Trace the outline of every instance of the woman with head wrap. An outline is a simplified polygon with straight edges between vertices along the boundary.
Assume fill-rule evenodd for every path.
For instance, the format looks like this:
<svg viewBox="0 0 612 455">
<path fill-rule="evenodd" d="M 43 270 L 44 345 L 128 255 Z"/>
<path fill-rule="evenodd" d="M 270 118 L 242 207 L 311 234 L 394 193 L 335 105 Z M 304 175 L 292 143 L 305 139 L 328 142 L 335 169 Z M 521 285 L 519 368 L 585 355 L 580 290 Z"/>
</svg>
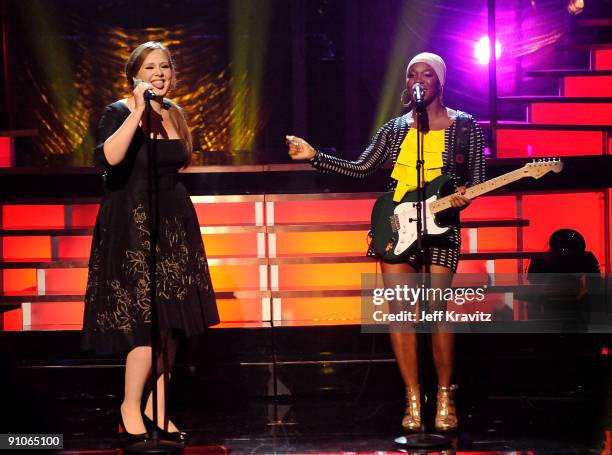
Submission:
<svg viewBox="0 0 612 455">
<path fill-rule="evenodd" d="M 402 104 L 410 110 L 406 114 L 388 121 L 377 132 L 369 145 L 355 161 L 345 160 L 316 150 L 303 139 L 295 136 L 286 136 L 290 156 L 295 160 L 308 159 L 313 166 L 323 172 L 362 178 L 369 176 L 390 160 L 394 166 L 387 189 L 394 192 L 394 200 L 399 201 L 408 192 L 417 189 L 416 159 L 417 125 L 423 131 L 424 171 L 425 182 L 429 182 L 442 174 L 451 174 L 457 191 L 452 199 L 452 210 L 461 210 L 472 202 L 464 195 L 466 187 L 484 182 L 484 141 L 481 129 L 470 115 L 445 107 L 442 98 L 446 77 L 446 66 L 441 56 L 426 52 L 417 55 L 408 63 L 406 74 L 406 87 L 402 95 Z M 437 408 L 434 427 L 439 431 L 453 431 L 458 427 L 453 393 L 457 386 L 452 384 L 454 334 L 439 328 L 432 333 L 432 351 L 438 379 Z M 418 431 L 421 427 L 421 396 L 418 370 L 416 333 L 412 330 L 390 331 L 394 353 L 406 388 L 406 412 L 401 424 L 406 431 Z M 461 241 L 458 216 L 446 235 L 428 241 L 431 278 L 431 288 L 450 288 L 453 273 L 457 270 Z M 414 251 L 401 263 L 393 263 L 380 259 L 385 288 L 393 288 L 397 285 L 418 286 L 417 271 L 422 271 L 424 266 L 420 254 Z M 467 158 L 455 152 L 460 134 L 469 134 Z M 430 302 L 430 309 L 443 309 L 444 302 Z M 422 95 L 421 101 L 416 99 L 414 87 L 418 84 Z M 381 258 L 371 245 L 367 255 Z M 460 124 L 470 127 L 460 133 Z M 417 115 L 417 100 L 421 113 Z"/>
</svg>

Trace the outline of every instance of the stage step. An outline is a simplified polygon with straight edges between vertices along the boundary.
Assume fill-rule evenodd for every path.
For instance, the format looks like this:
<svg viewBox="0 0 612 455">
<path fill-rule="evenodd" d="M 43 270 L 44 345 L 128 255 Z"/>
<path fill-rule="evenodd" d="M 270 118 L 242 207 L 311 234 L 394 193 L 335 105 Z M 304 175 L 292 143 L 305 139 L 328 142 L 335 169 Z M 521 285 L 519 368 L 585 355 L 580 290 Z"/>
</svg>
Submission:
<svg viewBox="0 0 612 455">
<path fill-rule="evenodd" d="M 269 233 L 284 232 L 322 232 L 345 231 L 367 231 L 370 227 L 370 223 L 334 223 L 319 222 L 303 224 L 277 224 L 269 226 L 238 225 L 220 226 L 200 226 L 201 234 L 225 234 L 251 232 Z M 16 237 L 43 236 L 58 237 L 81 236 L 89 236 L 93 234 L 93 228 L 37 229 L 23 228 L 25 229 L 0 229 L 0 237 Z M 479 220 L 463 220 L 460 227 L 467 228 L 490 227 L 515 227 L 528 225 L 528 220 L 512 219 L 483 219 Z"/>
<path fill-rule="evenodd" d="M 579 155 L 603 155 L 607 153 L 607 142 L 608 132 L 595 129 L 578 129 L 574 124 L 572 129 L 565 130 L 558 125 L 546 125 L 550 128 L 542 128 L 537 125 L 525 124 L 529 127 L 516 128 L 508 125 L 500 126 L 496 129 L 496 157 L 501 159 L 508 158 L 525 158 L 574 156 Z"/>
<path fill-rule="evenodd" d="M 595 70 L 612 70 L 612 50 L 595 50 L 590 52 L 590 56 L 591 68 Z"/>
<path fill-rule="evenodd" d="M 573 51 L 596 50 L 612 50 L 612 43 L 573 43 L 571 44 L 560 44 L 555 46 L 556 51 Z"/>
<path fill-rule="evenodd" d="M 589 19 L 581 19 L 577 21 L 577 24 L 582 27 L 612 27 L 612 18 L 591 18 Z"/>
<path fill-rule="evenodd" d="M 612 104 L 612 97 L 564 97 L 547 95 L 543 96 L 525 95 L 523 96 L 516 96 L 498 97 L 498 102 L 509 103 L 520 103 L 524 104 L 531 103 L 545 103 L 568 104 L 584 103 L 599 104 Z M 547 122 L 538 122 L 542 124 Z M 605 122 L 604 124 L 608 125 L 609 123 Z"/>
<path fill-rule="evenodd" d="M 335 263 L 339 264 L 346 263 L 375 262 L 375 258 L 365 256 L 363 252 L 347 252 L 342 254 L 330 253 L 293 256 L 281 256 L 265 258 L 208 258 L 209 265 L 268 265 L 291 264 L 318 264 Z M 88 259 L 63 259 L 61 260 L 27 261 L 0 261 L 0 269 L 51 269 L 88 268 Z M 521 252 L 515 251 L 486 251 L 474 253 L 461 253 L 460 258 L 468 260 L 518 259 L 530 258 L 540 255 L 540 252 L 526 251 Z M 501 227 L 492 223 L 491 227 Z"/>
<path fill-rule="evenodd" d="M 522 121 L 498 121 L 495 125 L 495 129 L 514 130 L 520 131 L 529 130 L 553 130 L 558 132 L 581 131 L 595 131 L 608 132 L 612 131 L 612 125 L 599 124 L 579 125 L 575 124 L 565 125 L 561 126 L 557 124 L 538 123 L 534 123 Z M 478 124 L 484 129 L 490 129 L 490 122 L 487 120 L 478 120 Z"/>
<path fill-rule="evenodd" d="M 571 97 L 612 97 L 612 76 L 608 75 L 601 75 L 577 76 L 565 76 L 560 82 L 562 96 Z"/>
<path fill-rule="evenodd" d="M 527 71 L 525 74 L 526 77 L 556 77 L 579 76 L 612 76 L 612 70 L 601 70 L 579 69 L 545 69 L 543 70 L 535 70 Z"/>
<path fill-rule="evenodd" d="M 597 101 L 593 103 L 584 98 L 563 98 L 571 101 L 561 102 L 535 102 L 529 105 L 528 115 L 528 119 L 535 123 L 555 123 L 560 125 L 571 124 L 602 124 L 612 125 L 612 98 L 606 98 L 610 101 L 606 104 Z M 576 99 L 586 100 L 588 101 L 572 102 Z"/>
</svg>

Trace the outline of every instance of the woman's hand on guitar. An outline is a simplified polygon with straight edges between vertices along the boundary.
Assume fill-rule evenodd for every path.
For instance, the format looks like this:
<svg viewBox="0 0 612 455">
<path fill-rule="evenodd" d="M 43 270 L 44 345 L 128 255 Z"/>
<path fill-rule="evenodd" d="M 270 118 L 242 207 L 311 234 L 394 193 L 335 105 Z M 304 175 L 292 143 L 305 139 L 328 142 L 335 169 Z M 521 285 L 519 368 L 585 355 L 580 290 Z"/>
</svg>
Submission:
<svg viewBox="0 0 612 455">
<path fill-rule="evenodd" d="M 286 135 L 286 141 L 288 148 L 288 152 L 290 156 L 293 160 L 303 160 L 310 159 L 315 156 L 316 152 L 313 147 L 309 144 L 303 139 L 296 136 Z"/>
<path fill-rule="evenodd" d="M 457 188 L 457 192 L 452 196 L 450 202 L 452 207 L 458 209 L 463 209 L 467 207 L 471 203 L 471 199 L 465 196 L 466 189 L 465 185 Z"/>
</svg>

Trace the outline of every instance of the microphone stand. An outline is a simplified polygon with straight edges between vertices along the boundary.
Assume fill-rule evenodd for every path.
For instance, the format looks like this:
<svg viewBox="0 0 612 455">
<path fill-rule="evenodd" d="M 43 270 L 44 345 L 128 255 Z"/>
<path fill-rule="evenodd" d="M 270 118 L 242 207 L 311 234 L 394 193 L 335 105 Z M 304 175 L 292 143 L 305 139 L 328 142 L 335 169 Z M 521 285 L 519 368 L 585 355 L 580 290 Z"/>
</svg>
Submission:
<svg viewBox="0 0 612 455">
<path fill-rule="evenodd" d="M 417 230 L 417 254 L 421 259 L 420 263 L 424 268 L 424 273 L 417 271 L 420 278 L 419 282 L 423 285 L 425 290 L 429 289 L 431 284 L 430 267 L 430 252 L 427 234 L 427 201 L 424 166 L 424 135 L 428 130 L 428 119 L 425 106 L 422 101 L 415 103 L 415 109 L 417 132 L 417 159 L 416 163 L 417 181 L 416 219 L 410 221 L 416 221 Z M 445 449 L 451 447 L 451 440 L 445 436 L 427 432 L 426 420 L 428 413 L 422 412 L 427 409 L 421 399 L 421 415 L 422 419 L 421 432 L 398 437 L 394 440 L 400 451 L 405 452 L 422 449 Z M 424 370 L 424 356 L 427 355 L 425 343 L 418 339 L 419 330 L 417 333 L 417 364 L 420 387 L 424 390 L 423 374 Z M 429 304 L 426 291 L 421 299 L 421 310 L 428 314 Z M 432 330 L 423 330 L 422 339 Z M 425 329 L 432 327 L 430 322 L 420 322 L 426 324 Z M 427 124 L 427 128 L 423 127 Z"/>
<path fill-rule="evenodd" d="M 146 133 L 148 172 L 147 180 L 149 213 L 148 220 L 150 234 L 149 253 L 149 288 L 151 320 L 151 367 L 150 386 L 152 395 L 153 417 L 153 427 L 150 440 L 130 444 L 124 448 L 125 454 L 177 454 L 183 452 L 183 445 L 172 441 L 160 439 L 158 423 L 157 366 L 157 352 L 159 348 L 159 322 L 156 301 L 156 273 L 157 269 L 156 248 L 158 241 L 159 217 L 159 195 L 157 165 L 157 142 L 155 134 L 152 130 L 151 113 L 152 109 L 150 96 L 145 96 L 146 109 L 145 107 L 147 127 Z"/>
</svg>

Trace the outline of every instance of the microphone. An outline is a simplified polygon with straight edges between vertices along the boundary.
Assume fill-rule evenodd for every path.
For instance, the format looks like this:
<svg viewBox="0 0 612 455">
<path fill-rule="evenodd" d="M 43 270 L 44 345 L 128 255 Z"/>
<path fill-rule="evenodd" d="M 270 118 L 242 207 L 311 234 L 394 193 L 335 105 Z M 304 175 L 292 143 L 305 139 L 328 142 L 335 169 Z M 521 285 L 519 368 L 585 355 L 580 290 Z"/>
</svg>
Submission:
<svg viewBox="0 0 612 455">
<path fill-rule="evenodd" d="M 423 86 L 419 83 L 417 83 L 413 85 L 413 93 L 415 101 L 417 105 L 422 105 L 424 102 L 425 92 Z"/>
<path fill-rule="evenodd" d="M 143 94 L 144 99 L 147 101 L 149 101 L 155 98 L 156 95 L 155 94 L 152 89 L 147 89 Z"/>
<path fill-rule="evenodd" d="M 152 89 L 147 89 L 143 94 L 145 101 L 149 101 L 155 98 L 155 94 Z M 139 84 L 145 82 L 141 80 L 135 78 L 133 79 L 134 83 L 134 88 L 136 88 Z"/>
</svg>

